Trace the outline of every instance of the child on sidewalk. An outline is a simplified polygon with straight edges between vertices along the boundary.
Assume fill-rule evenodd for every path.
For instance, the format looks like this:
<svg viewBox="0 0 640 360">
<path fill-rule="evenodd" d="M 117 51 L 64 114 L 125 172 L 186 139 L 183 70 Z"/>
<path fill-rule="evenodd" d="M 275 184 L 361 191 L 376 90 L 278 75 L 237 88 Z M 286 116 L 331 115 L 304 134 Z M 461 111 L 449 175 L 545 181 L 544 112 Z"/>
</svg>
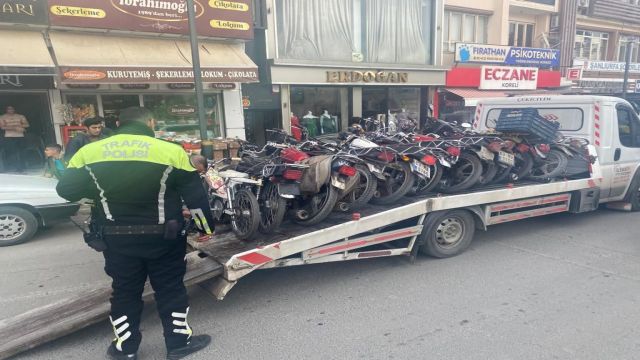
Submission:
<svg viewBox="0 0 640 360">
<path fill-rule="evenodd" d="M 50 144 L 45 147 L 44 153 L 46 157 L 45 170 L 44 177 L 54 177 L 60 180 L 66 168 L 64 163 L 62 160 L 62 146 L 58 144 Z"/>
</svg>

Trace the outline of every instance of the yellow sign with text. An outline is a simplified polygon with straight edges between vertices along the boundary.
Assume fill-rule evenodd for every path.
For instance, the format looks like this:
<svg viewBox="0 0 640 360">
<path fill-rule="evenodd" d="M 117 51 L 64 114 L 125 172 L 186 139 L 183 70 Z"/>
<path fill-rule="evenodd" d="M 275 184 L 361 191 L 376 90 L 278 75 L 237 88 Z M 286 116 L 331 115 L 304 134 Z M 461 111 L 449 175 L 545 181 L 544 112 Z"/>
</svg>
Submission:
<svg viewBox="0 0 640 360">
<path fill-rule="evenodd" d="M 245 12 L 249 10 L 249 6 L 247 4 L 230 1 L 218 0 L 210 0 L 209 3 L 209 7 L 224 10 L 241 11 Z"/>
<path fill-rule="evenodd" d="M 106 18 L 106 13 L 103 9 L 87 8 L 68 6 L 63 6 L 55 5 L 50 8 L 51 13 L 55 15 L 62 16 L 87 17 L 85 18 Z"/>
<path fill-rule="evenodd" d="M 212 28 L 232 30 L 236 30 L 247 31 L 250 29 L 250 25 L 248 24 L 249 23 L 224 20 L 215 20 L 215 19 L 210 21 L 210 25 Z"/>
</svg>

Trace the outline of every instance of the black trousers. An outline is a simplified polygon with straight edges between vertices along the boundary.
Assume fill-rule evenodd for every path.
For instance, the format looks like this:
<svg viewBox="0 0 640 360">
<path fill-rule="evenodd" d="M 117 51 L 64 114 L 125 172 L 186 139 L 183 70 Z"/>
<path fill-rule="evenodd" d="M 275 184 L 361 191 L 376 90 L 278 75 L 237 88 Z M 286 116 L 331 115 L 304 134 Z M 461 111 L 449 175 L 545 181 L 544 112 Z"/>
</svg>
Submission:
<svg viewBox="0 0 640 360">
<path fill-rule="evenodd" d="M 18 171 L 23 171 L 25 168 L 25 164 L 23 163 L 22 154 L 26 143 L 24 137 L 6 137 L 2 140 L 6 160 L 5 169 L 9 170 L 14 169 Z"/>
<path fill-rule="evenodd" d="M 165 344 L 168 350 L 185 346 L 191 335 L 191 329 L 187 323 L 188 303 L 187 293 L 183 281 L 186 270 L 185 256 L 186 252 L 186 243 L 178 240 L 175 245 L 168 247 L 158 255 L 156 250 L 153 257 L 146 257 L 144 253 L 139 256 L 134 256 L 120 252 L 115 249 L 110 248 L 103 253 L 105 258 L 105 271 L 113 279 L 112 286 L 111 309 L 110 318 L 116 337 L 114 343 L 117 349 L 127 354 L 136 353 L 141 341 L 141 334 L 139 330 L 141 315 L 143 308 L 142 294 L 147 276 L 155 293 L 155 298 L 159 315 L 161 319 L 164 331 Z M 167 242 L 159 237 L 158 242 Z"/>
</svg>

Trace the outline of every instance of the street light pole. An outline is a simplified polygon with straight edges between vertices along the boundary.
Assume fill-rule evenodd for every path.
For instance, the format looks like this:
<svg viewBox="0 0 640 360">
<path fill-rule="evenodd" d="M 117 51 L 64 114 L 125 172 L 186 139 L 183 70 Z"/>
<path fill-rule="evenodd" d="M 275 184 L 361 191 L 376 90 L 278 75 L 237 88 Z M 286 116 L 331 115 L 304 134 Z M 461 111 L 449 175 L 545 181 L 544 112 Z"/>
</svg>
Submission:
<svg viewBox="0 0 640 360">
<path fill-rule="evenodd" d="M 631 58 L 632 42 L 630 39 L 627 43 L 625 57 L 625 69 L 623 82 L 622 97 L 624 99 L 628 98 L 627 97 L 628 83 L 629 74 L 629 70 Z"/>
<path fill-rule="evenodd" d="M 194 83 L 195 87 L 197 111 L 200 130 L 200 135 L 202 140 L 208 140 L 207 127 L 207 123 L 205 115 L 205 111 L 203 90 L 203 86 L 199 53 L 199 48 L 197 34 L 195 12 L 196 12 L 194 0 L 187 0 L 187 4 L 189 25 L 189 32 L 191 48 L 193 70 L 194 72 Z"/>
</svg>

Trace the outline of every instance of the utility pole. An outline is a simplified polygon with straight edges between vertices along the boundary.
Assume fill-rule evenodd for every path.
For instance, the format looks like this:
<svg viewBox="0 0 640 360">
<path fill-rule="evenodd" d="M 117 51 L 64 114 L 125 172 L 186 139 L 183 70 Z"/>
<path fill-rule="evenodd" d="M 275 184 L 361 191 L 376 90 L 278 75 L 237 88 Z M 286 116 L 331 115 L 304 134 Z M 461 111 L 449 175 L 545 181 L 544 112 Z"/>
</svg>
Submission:
<svg viewBox="0 0 640 360">
<path fill-rule="evenodd" d="M 628 98 L 627 97 L 628 86 L 629 70 L 631 58 L 631 53 L 633 41 L 630 38 L 627 43 L 625 57 L 625 69 L 623 82 L 622 97 L 624 99 Z"/>
<path fill-rule="evenodd" d="M 192 62 L 194 74 L 194 81 L 196 97 L 197 112 L 200 129 L 201 140 L 208 140 L 207 125 L 204 102 L 203 87 L 199 54 L 198 36 L 196 26 L 195 7 L 194 0 L 187 0 L 187 4 L 189 25 L 189 33 L 191 46 Z"/>
</svg>

